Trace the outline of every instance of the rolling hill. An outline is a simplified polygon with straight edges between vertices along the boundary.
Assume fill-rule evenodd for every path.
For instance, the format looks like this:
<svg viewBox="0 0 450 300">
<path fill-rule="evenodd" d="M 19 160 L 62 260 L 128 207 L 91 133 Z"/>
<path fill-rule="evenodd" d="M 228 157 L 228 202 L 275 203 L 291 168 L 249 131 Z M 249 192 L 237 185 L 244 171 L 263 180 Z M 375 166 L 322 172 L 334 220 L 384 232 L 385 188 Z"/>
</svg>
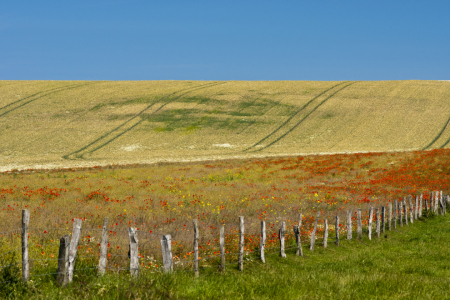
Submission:
<svg viewBox="0 0 450 300">
<path fill-rule="evenodd" d="M 297 81 L 256 82 L 240 81 L 130 81 L 126 82 L 96 81 L 0 81 L 0 171 L 31 168 L 52 168 L 95 165 L 149 163 L 160 161 L 180 161 L 238 157 L 291 155 L 317 153 L 424 150 L 450 147 L 450 81 L 353 81 L 331 82 Z"/>
</svg>

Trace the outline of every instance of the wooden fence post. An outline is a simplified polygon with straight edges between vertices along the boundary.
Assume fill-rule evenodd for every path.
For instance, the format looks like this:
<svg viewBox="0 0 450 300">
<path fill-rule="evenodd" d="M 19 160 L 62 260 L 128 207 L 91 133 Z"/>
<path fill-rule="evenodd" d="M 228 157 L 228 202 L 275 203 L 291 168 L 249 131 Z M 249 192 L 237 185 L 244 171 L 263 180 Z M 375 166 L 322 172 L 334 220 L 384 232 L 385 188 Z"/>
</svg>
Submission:
<svg viewBox="0 0 450 300">
<path fill-rule="evenodd" d="M 352 239 L 352 228 L 351 211 L 349 210 L 347 210 L 347 239 L 350 240 Z"/>
<path fill-rule="evenodd" d="M 445 215 L 445 206 L 443 194 L 443 191 L 440 191 L 440 198 L 439 196 L 441 207 L 441 215 Z"/>
<path fill-rule="evenodd" d="M 361 210 L 359 207 L 357 210 L 357 235 L 359 239 L 362 239 L 362 225 L 361 214 Z"/>
<path fill-rule="evenodd" d="M 294 224 L 294 231 L 296 239 L 297 248 L 296 253 L 297 256 L 303 256 L 303 254 L 301 242 L 301 234 L 302 218 L 302 214 L 300 214 L 299 217 L 299 221 L 298 226 L 295 226 Z"/>
<path fill-rule="evenodd" d="M 243 271 L 243 266 L 244 246 L 244 240 L 245 236 L 244 225 L 244 216 L 240 216 L 239 219 L 239 246 L 238 263 L 238 267 L 239 271 Z"/>
<path fill-rule="evenodd" d="M 423 209 L 423 194 L 421 194 L 419 200 L 419 216 L 417 217 L 422 217 Z"/>
<path fill-rule="evenodd" d="M 261 230 L 260 247 L 260 258 L 263 263 L 265 263 L 265 252 L 266 234 L 266 226 L 265 221 L 261 221 Z"/>
<path fill-rule="evenodd" d="M 336 237 L 336 242 L 335 242 L 338 247 L 339 245 L 339 216 L 336 215 L 335 231 Z"/>
<path fill-rule="evenodd" d="M 105 217 L 104 222 L 102 229 L 102 233 L 101 242 L 100 247 L 101 245 L 100 252 L 100 256 L 98 268 L 98 274 L 101 276 L 105 274 L 106 267 L 107 263 L 107 259 L 108 239 L 109 239 L 108 230 L 107 225 L 108 227 L 108 222 L 109 218 Z"/>
<path fill-rule="evenodd" d="M 286 226 L 285 222 L 282 222 L 281 227 L 279 231 L 280 247 L 280 256 L 285 258 L 286 257 L 285 250 L 285 238 Z"/>
<path fill-rule="evenodd" d="M 57 282 L 59 286 L 65 286 L 68 282 L 67 272 L 66 272 L 68 265 L 69 246 L 70 242 L 70 237 L 69 235 L 65 235 L 60 239 L 60 243 L 58 257 L 57 281 Z"/>
<path fill-rule="evenodd" d="M 385 221 L 386 217 L 385 219 L 386 211 L 385 206 L 382 206 L 381 212 L 382 228 L 382 232 L 385 233 L 385 223 L 386 223 Z"/>
<path fill-rule="evenodd" d="M 432 211 L 433 211 L 433 207 L 434 193 L 433 191 L 430 192 L 429 205 L 429 210 Z M 428 211 L 428 206 L 427 209 Z"/>
<path fill-rule="evenodd" d="M 412 202 L 412 198 L 409 194 L 408 199 L 409 204 L 410 216 L 410 223 L 413 224 L 414 222 L 414 210 Z"/>
<path fill-rule="evenodd" d="M 438 206 L 439 196 L 439 192 L 437 191 L 435 191 L 434 206 L 434 213 L 437 214 L 438 212 Z"/>
<path fill-rule="evenodd" d="M 394 218 L 393 216 L 394 222 L 394 229 L 398 228 L 397 227 L 397 222 L 398 206 L 398 201 L 394 200 Z"/>
<path fill-rule="evenodd" d="M 419 203 L 419 197 L 417 194 L 415 197 L 415 202 L 414 217 L 415 220 L 418 220 Z"/>
<path fill-rule="evenodd" d="M 368 230 L 368 236 L 369 240 L 371 240 L 372 230 L 373 211 L 373 207 L 370 207 L 369 212 Z"/>
<path fill-rule="evenodd" d="M 22 278 L 24 281 L 28 281 L 29 277 L 29 264 L 28 243 L 28 231 L 30 216 L 29 210 L 25 209 L 23 210 L 22 211 L 22 242 L 21 240 L 22 248 Z"/>
<path fill-rule="evenodd" d="M 311 238 L 310 251 L 313 251 L 314 250 L 315 240 L 315 236 L 317 228 L 317 226 L 320 214 L 320 210 L 317 215 L 313 231 L 311 234 Z"/>
<path fill-rule="evenodd" d="M 328 222 L 326 218 L 325 220 L 324 231 L 323 244 L 324 248 L 327 248 L 328 231 Z"/>
<path fill-rule="evenodd" d="M 73 222 L 73 228 L 71 240 L 69 247 L 69 254 L 67 270 L 67 279 L 69 283 L 72 282 L 73 276 L 78 247 L 80 237 L 81 233 L 82 221 L 83 220 L 75 218 Z"/>
<path fill-rule="evenodd" d="M 388 230 L 391 231 L 392 215 L 392 204 L 393 203 L 389 202 L 388 207 Z"/>
<path fill-rule="evenodd" d="M 378 207 L 376 210 L 375 216 L 376 214 L 376 232 L 378 239 L 380 236 L 380 210 Z"/>
<path fill-rule="evenodd" d="M 437 214 L 439 209 L 440 203 L 440 195 L 439 197 L 440 192 L 438 191 L 436 191 L 436 212 Z"/>
<path fill-rule="evenodd" d="M 403 197 L 403 207 L 404 211 L 405 223 L 406 225 L 410 225 L 408 223 L 408 214 L 406 202 L 406 197 Z"/>
<path fill-rule="evenodd" d="M 194 232 L 194 245 L 193 243 L 194 249 L 194 272 L 196 277 L 200 276 L 199 275 L 198 264 L 199 251 L 198 244 L 199 239 L 198 220 L 196 219 L 193 220 Z"/>
<path fill-rule="evenodd" d="M 137 277 L 139 274 L 139 266 L 138 241 L 138 237 L 136 228 L 134 228 L 130 227 L 128 231 L 130 244 L 129 243 L 130 261 L 130 273 L 131 277 Z"/>
<path fill-rule="evenodd" d="M 171 236 L 170 234 L 168 235 L 163 235 L 161 241 L 161 248 L 163 257 L 163 261 L 164 273 L 168 273 L 173 271 L 173 261 L 171 249 Z M 198 256 L 197 259 L 198 261 Z"/>
<path fill-rule="evenodd" d="M 224 225 L 222 225 L 220 229 L 220 235 L 219 239 L 220 245 L 221 265 L 221 270 L 224 271 L 225 271 L 225 236 Z"/>
</svg>

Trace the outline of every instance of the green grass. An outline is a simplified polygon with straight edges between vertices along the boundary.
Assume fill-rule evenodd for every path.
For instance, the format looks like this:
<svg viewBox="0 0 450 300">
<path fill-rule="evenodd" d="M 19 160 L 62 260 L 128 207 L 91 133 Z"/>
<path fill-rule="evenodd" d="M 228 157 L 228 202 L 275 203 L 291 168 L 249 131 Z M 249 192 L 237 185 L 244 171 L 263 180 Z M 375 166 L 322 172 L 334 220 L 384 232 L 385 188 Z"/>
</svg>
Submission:
<svg viewBox="0 0 450 300">
<path fill-rule="evenodd" d="M 418 220 L 412 225 L 400 227 L 380 238 L 373 238 L 370 242 L 366 236 L 361 241 L 356 239 L 350 241 L 342 240 L 338 248 L 331 240 L 326 250 L 318 242 L 313 253 L 304 245 L 305 257 L 296 257 L 293 249 L 287 250 L 287 258 L 280 258 L 277 252 L 270 252 L 266 257 L 266 263 L 262 264 L 256 257 L 244 262 L 244 272 L 239 272 L 235 265 L 228 265 L 225 274 L 214 268 L 200 269 L 200 278 L 195 278 L 192 272 L 179 272 L 169 275 L 142 272 L 139 279 L 132 280 L 124 271 L 118 275 L 107 275 L 102 278 L 97 277 L 91 272 L 79 273 L 72 284 L 64 288 L 56 287 L 53 278 L 36 277 L 26 290 L 18 280 L 13 298 L 46 299 L 124 299 L 132 298 L 191 299 L 448 299 L 450 295 L 448 287 L 450 279 L 450 248 L 447 243 L 450 238 L 450 215 Z M 12 290 L 10 286 L 1 290 Z"/>
</svg>

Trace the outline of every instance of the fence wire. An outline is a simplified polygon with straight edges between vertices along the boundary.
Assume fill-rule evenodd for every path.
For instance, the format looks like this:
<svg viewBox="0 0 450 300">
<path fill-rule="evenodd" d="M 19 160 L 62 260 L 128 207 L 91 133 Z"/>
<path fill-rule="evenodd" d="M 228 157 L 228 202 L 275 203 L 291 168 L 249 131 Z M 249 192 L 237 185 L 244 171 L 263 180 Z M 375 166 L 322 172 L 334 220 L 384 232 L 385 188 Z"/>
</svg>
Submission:
<svg viewBox="0 0 450 300">
<path fill-rule="evenodd" d="M 142 253 L 156 250 L 161 248 L 159 243 L 155 246 L 148 243 L 158 240 L 157 235 L 164 235 L 158 232 L 137 231 L 139 238 L 149 237 L 139 244 L 139 264 L 142 268 L 119 267 L 128 261 L 126 260 L 114 261 L 114 258 L 129 258 L 129 255 L 116 254 L 120 249 L 111 246 L 129 246 L 128 236 L 129 230 L 112 230 L 108 228 L 107 232 L 109 237 L 107 258 L 109 258 L 109 264 L 114 263 L 115 267 L 106 267 L 107 271 L 119 273 L 125 271 L 139 270 L 141 271 L 162 272 L 163 265 L 161 261 L 149 256 L 145 257 Z M 223 257 L 218 250 L 220 236 L 219 233 L 208 233 L 199 237 L 199 269 L 214 268 L 220 268 L 224 266 L 237 265 L 240 261 L 227 262 L 223 264 L 208 265 L 202 264 Z M 260 259 L 256 254 L 261 250 L 255 242 L 260 241 L 260 231 L 244 233 L 244 238 L 251 238 L 254 242 L 250 243 L 251 247 L 244 250 L 244 262 L 255 262 Z M 194 260 L 193 255 L 194 251 L 183 252 L 192 258 L 184 259 L 174 256 L 173 267 L 175 272 L 193 272 L 193 266 Z M 226 234 L 227 239 L 234 239 L 236 242 L 224 242 L 225 249 L 237 249 L 237 243 L 241 234 L 237 229 L 240 223 L 231 223 L 226 226 L 230 228 Z M 269 225 L 266 229 L 266 234 L 270 245 L 277 244 L 279 240 L 279 229 L 270 224 L 281 225 L 279 221 L 272 223 L 265 221 Z M 314 222 L 309 222 L 302 225 L 303 230 L 299 241 L 304 251 L 311 241 L 310 233 Z M 90 237 L 85 240 L 82 236 L 77 247 L 91 246 L 96 247 L 100 246 L 101 237 Z M 392 230 L 400 229 L 399 221 L 401 216 L 399 210 L 395 219 L 386 217 L 384 226 L 387 230 L 383 232 L 383 224 L 380 220 L 380 236 L 388 231 L 388 221 L 391 220 L 391 224 L 397 220 L 397 227 L 391 226 Z M 294 233 L 286 228 L 285 251 L 299 248 L 296 244 L 292 245 Z M 67 228 L 54 228 L 28 227 L 29 235 L 35 230 L 42 230 L 46 234 L 52 231 L 63 231 L 72 232 Z M 28 244 L 42 249 L 51 246 L 56 246 L 60 244 L 58 240 L 41 244 L 30 239 Z M 264 247 L 264 256 L 280 255 L 280 247 Z M 316 233 L 315 241 L 318 247 L 323 246 L 324 238 L 324 231 L 321 227 Z M 28 262 L 51 261 L 59 261 L 57 257 L 50 258 L 29 258 Z M 328 240 L 330 244 L 337 242 L 334 236 L 336 229 L 328 230 L 329 235 Z M 345 230 L 346 226 L 340 226 L 339 232 L 341 236 L 340 241 L 348 240 Z M 357 239 L 357 225 L 352 217 L 352 239 Z M 81 232 L 102 232 L 103 228 L 81 228 Z M 22 245 L 11 250 L 0 253 L 0 257 L 21 250 Z M 100 253 L 89 255 L 77 255 L 77 258 L 100 258 Z M 376 230 L 376 219 L 374 218 L 372 225 L 372 237 L 377 238 L 378 234 Z M 59 273 L 30 274 L 29 278 L 55 275 Z M 22 227 L 1 232 L 0 235 L 22 231 Z M 364 218 L 363 222 L 362 235 L 367 236 L 369 232 Z M 10 264 L 0 266 L 0 270 L 21 264 L 21 262 L 15 262 Z M 181 242 L 186 242 L 193 249 L 193 239 L 184 238 Z M 235 257 L 239 252 L 230 252 L 223 254 L 229 258 Z M 75 269 L 74 272 L 99 269 L 97 267 Z M 245 222 L 245 225 L 249 225 L 254 228 L 260 225 L 253 222 Z M 410 212 L 408 212 L 408 223 L 402 226 L 406 227 L 411 223 Z M 151 268 L 144 265 L 145 261 L 150 261 Z M 435 209 L 424 207 L 424 211 Z M 8 283 L 13 281 L 5 281 L 0 284 Z M 205 232 L 211 232 L 211 229 L 206 229 Z M 206 254 L 213 251 L 214 255 Z M 346 223 L 346 217 L 341 220 Z M 334 227 L 331 221 L 328 225 Z M 178 240 L 172 240 L 173 245 Z M 120 233 L 128 233 L 121 236 Z M 161 267 L 153 267 L 154 264 Z M 250 252 L 254 255 L 249 256 Z"/>
</svg>

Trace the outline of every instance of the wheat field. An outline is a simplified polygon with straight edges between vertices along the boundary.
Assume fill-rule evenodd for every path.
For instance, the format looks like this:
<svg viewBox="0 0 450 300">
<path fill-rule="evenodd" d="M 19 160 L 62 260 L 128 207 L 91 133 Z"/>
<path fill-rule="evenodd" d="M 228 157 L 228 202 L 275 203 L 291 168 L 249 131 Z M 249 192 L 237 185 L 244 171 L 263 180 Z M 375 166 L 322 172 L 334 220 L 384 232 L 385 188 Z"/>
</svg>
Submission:
<svg viewBox="0 0 450 300">
<path fill-rule="evenodd" d="M 349 81 L 335 82 L 297 81 L 255 82 L 243 81 L 0 81 L 0 172 L 14 169 L 47 168 L 119 164 L 152 163 L 162 161 L 184 161 L 325 153 L 423 150 L 450 147 L 450 82 L 438 81 Z"/>
</svg>

